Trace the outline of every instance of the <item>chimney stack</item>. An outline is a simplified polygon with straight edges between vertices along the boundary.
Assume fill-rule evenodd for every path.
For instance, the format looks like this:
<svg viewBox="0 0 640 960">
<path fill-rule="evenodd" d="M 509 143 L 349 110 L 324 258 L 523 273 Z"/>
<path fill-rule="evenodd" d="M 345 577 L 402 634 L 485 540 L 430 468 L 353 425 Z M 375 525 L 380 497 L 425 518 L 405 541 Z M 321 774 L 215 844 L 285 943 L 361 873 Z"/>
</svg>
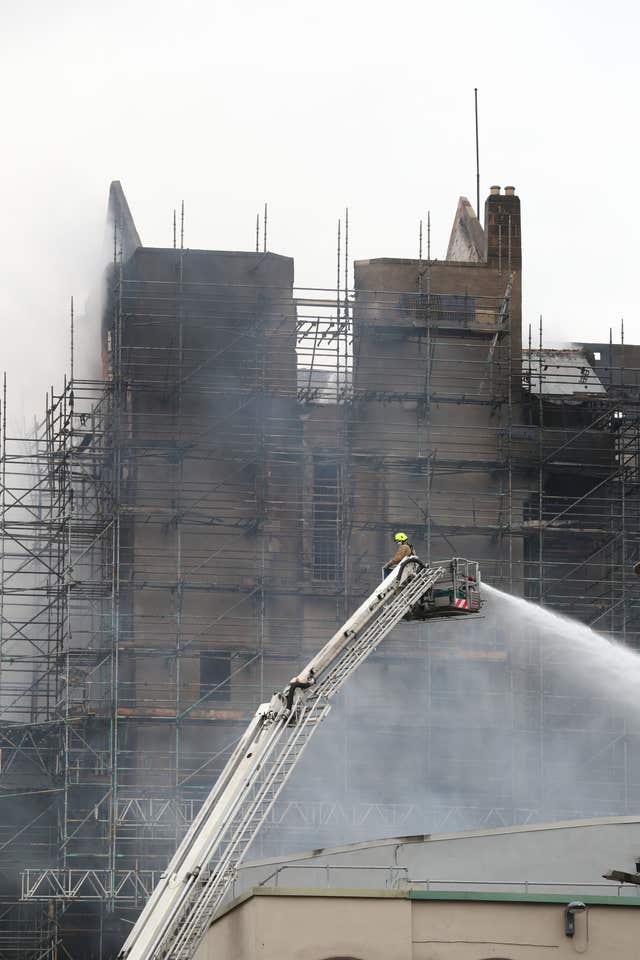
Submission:
<svg viewBox="0 0 640 960">
<path fill-rule="evenodd" d="M 520 270 L 522 265 L 521 252 L 521 232 L 520 201 L 513 186 L 506 186 L 502 195 L 498 186 L 490 186 L 490 193 L 485 202 L 485 233 L 487 262 L 489 266 L 507 273 L 511 270 Z"/>
</svg>

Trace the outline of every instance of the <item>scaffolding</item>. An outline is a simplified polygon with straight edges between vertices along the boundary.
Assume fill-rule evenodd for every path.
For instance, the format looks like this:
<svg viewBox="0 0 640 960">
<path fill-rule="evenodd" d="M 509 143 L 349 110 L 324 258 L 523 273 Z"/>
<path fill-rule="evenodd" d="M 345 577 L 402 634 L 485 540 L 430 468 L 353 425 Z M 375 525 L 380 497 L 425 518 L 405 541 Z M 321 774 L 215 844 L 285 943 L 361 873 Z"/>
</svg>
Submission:
<svg viewBox="0 0 640 960">
<path fill-rule="evenodd" d="M 45 417 L 29 438 L 8 435 L 5 388 L 0 476 L 2 503 L 0 718 L 2 829 L 0 848 L 14 855 L 0 926 L 0 955 L 19 958 L 62 957 L 110 956 L 143 903 L 255 708 L 294 673 L 376 581 L 394 529 L 409 528 L 418 553 L 430 561 L 449 555 L 474 555 L 491 583 L 578 618 L 639 647 L 639 591 L 630 571 L 640 556 L 638 501 L 640 441 L 637 372 L 622 367 L 623 348 L 603 358 L 597 371 L 604 391 L 581 398 L 582 372 L 567 368 L 563 401 L 545 386 L 543 342 L 523 354 L 511 335 L 512 279 L 505 273 L 501 298 L 432 289 L 429 272 L 417 290 L 384 292 L 338 281 L 337 290 L 295 289 L 286 257 L 142 249 L 134 262 L 117 253 L 109 275 L 103 338 L 104 380 L 68 379 L 48 396 Z M 369 675 L 367 727 L 425 753 L 427 775 L 458 784 L 457 793 L 429 810 L 431 830 L 510 823 L 562 815 L 550 793 L 531 799 L 538 766 L 519 788 L 513 769 L 474 770 L 474 731 L 456 731 L 455 761 L 438 754 L 439 731 L 451 725 L 446 703 L 475 670 L 500 670 L 508 693 L 488 693 L 479 707 L 490 726 L 515 726 L 514 671 L 543 672 L 533 638 L 518 662 L 505 635 L 472 630 L 454 658 L 449 644 L 402 630 L 378 659 L 392 675 L 412 662 L 419 718 L 411 725 L 389 717 L 375 662 Z M 419 795 L 394 798 L 380 773 L 359 766 L 359 741 L 347 722 L 335 763 L 344 787 L 334 802 L 325 801 L 313 773 L 274 805 L 259 846 L 265 854 L 331 836 L 337 825 L 353 834 L 405 831 L 426 815 Z M 574 815 L 627 812 L 594 793 Z M 627 789 L 633 778 L 626 761 L 611 774 Z M 498 802 L 482 782 L 499 779 Z M 533 691 L 540 702 L 555 695 L 541 685 Z M 347 695 L 346 716 L 356 717 Z"/>
</svg>

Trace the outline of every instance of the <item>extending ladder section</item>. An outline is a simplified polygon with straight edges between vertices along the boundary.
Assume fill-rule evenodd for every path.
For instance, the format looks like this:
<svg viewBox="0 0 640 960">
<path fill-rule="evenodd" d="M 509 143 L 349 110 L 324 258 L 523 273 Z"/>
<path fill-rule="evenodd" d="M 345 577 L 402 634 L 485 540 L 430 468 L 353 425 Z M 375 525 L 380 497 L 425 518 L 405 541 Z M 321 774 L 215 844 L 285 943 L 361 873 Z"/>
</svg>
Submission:
<svg viewBox="0 0 640 960">
<path fill-rule="evenodd" d="M 270 703 L 260 707 L 171 862 L 118 956 L 123 960 L 191 960 L 210 923 L 232 887 L 238 867 L 315 731 L 330 709 L 330 701 L 360 664 L 368 657 L 427 590 L 446 574 L 443 568 L 428 569 L 416 560 L 385 580 L 345 627 L 340 645 L 340 631 L 311 663 L 315 663 L 327 649 L 333 657 L 314 684 L 288 710 L 284 694 L 275 694 Z"/>
</svg>

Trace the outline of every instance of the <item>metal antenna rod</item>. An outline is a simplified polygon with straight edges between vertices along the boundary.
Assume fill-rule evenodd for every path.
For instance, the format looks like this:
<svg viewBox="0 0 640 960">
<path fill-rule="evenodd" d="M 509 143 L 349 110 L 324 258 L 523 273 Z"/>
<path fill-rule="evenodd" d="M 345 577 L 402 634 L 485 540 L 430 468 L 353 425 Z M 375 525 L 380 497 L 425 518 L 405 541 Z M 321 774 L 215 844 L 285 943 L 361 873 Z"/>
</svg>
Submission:
<svg viewBox="0 0 640 960">
<path fill-rule="evenodd" d="M 477 219 L 480 220 L 480 179 L 479 156 L 479 143 L 478 120 L 478 92 L 477 88 L 474 88 L 475 118 L 475 133 L 476 155 L 476 201 L 477 199 L 476 213 Z"/>
<path fill-rule="evenodd" d="M 174 207 L 173 214 L 173 249 L 176 249 L 177 245 L 177 219 L 176 210 Z"/>
<path fill-rule="evenodd" d="M 6 447 L 7 425 L 7 373 L 5 369 L 3 373 L 2 400 L 2 454 L 3 464 L 6 460 Z M 4 485 L 3 483 L 3 495 L 4 493 Z M 3 524 L 4 522 L 4 515 L 3 517 Z"/>
<path fill-rule="evenodd" d="M 71 383 L 73 386 L 74 376 L 74 299 L 71 295 L 70 304 L 70 377 Z"/>
<path fill-rule="evenodd" d="M 612 327 L 610 327 L 609 336 L 609 385 L 611 389 L 613 382 L 613 346 Z"/>
<path fill-rule="evenodd" d="M 341 220 L 338 218 L 337 241 L 337 256 L 336 279 L 336 334 L 337 338 L 336 347 L 336 400 L 339 395 L 340 387 L 340 336 L 341 314 L 340 292 L 341 274 Z"/>
<path fill-rule="evenodd" d="M 256 216 L 256 230 L 255 249 L 257 254 L 259 251 L 259 237 L 260 221 L 260 217 L 259 212 Z"/>
<path fill-rule="evenodd" d="M 544 568 L 544 527 L 543 523 L 544 505 L 543 465 L 544 443 L 543 364 L 543 317 L 542 312 L 539 316 L 538 347 L 538 374 L 537 378 L 538 392 L 538 405 L 537 409 L 538 417 L 538 521 L 539 525 L 538 546 L 538 596 L 539 604 L 543 607 L 545 598 Z"/>
<path fill-rule="evenodd" d="M 268 215 L 268 207 L 265 201 L 264 208 L 263 233 L 263 252 L 266 253 L 267 251 L 267 237 Z"/>
<path fill-rule="evenodd" d="M 431 228 L 430 211 L 428 211 L 427 216 L 427 260 L 430 264 L 431 258 Z"/>
<path fill-rule="evenodd" d="M 181 214 L 180 235 L 180 250 L 184 249 L 184 200 L 182 200 L 181 205 Z"/>
<path fill-rule="evenodd" d="M 338 219 L 337 228 L 337 270 L 336 275 L 337 279 L 336 284 L 336 292 L 337 314 L 338 325 L 339 327 L 340 315 L 340 295 L 341 273 L 341 219 Z"/>
<path fill-rule="evenodd" d="M 345 210 L 345 231 L 344 264 L 344 294 L 345 316 L 348 316 L 348 276 L 349 254 L 349 212 L 348 207 Z"/>
</svg>

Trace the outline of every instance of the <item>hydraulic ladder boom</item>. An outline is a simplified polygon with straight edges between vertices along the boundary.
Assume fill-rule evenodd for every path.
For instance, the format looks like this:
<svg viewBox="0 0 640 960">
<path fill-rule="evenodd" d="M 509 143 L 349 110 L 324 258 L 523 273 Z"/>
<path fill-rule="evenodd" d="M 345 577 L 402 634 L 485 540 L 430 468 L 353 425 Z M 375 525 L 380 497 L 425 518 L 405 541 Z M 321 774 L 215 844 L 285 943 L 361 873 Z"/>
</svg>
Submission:
<svg viewBox="0 0 640 960">
<path fill-rule="evenodd" d="M 119 954 L 119 960 L 191 960 L 210 923 L 234 882 L 235 872 L 314 732 L 330 710 L 330 701 L 357 667 L 372 653 L 391 630 L 446 573 L 444 567 L 427 568 L 417 557 L 408 557 L 395 568 L 302 671 L 299 679 L 316 679 L 306 690 L 295 690 L 290 686 L 261 704 L 148 901 Z"/>
</svg>

